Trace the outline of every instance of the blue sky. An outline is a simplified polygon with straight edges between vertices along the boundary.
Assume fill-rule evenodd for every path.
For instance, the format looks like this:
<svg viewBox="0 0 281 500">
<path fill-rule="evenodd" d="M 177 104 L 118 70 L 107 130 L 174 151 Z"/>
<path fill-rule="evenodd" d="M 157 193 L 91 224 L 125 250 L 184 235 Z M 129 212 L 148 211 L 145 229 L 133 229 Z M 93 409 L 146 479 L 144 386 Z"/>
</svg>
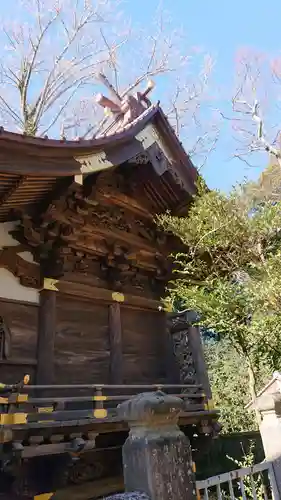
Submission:
<svg viewBox="0 0 281 500">
<path fill-rule="evenodd" d="M 163 0 L 161 4 L 171 12 L 175 23 L 184 28 L 192 46 L 200 46 L 215 57 L 216 62 L 214 78 L 221 88 L 223 97 L 218 103 L 219 108 L 226 112 L 230 109 L 227 94 L 231 95 L 234 83 L 234 65 L 235 55 L 240 48 L 246 47 L 253 48 L 271 55 L 281 53 L 281 43 L 278 44 L 279 39 L 281 12 L 281 2 L 277 0 L 238 0 L 231 2 L 224 0 L 207 0 L 199 2 L 187 0 Z M 259 156 L 259 168 L 249 167 L 239 160 L 231 158 L 235 147 L 228 130 L 225 130 L 221 135 L 221 140 L 216 150 L 213 154 L 203 172 L 209 186 L 229 190 L 237 182 L 243 181 L 244 178 L 255 179 L 266 165 L 267 158 L 263 155 Z M 127 0 L 126 7 L 133 17 L 145 23 L 158 4 L 158 0 Z"/>
<path fill-rule="evenodd" d="M 186 0 L 162 0 L 162 7 L 170 12 L 173 19 L 172 29 L 178 26 L 186 35 L 191 47 L 200 47 L 203 51 L 211 54 L 214 58 L 216 63 L 212 79 L 215 86 L 220 90 L 215 106 L 227 115 L 231 114 L 230 101 L 234 86 L 235 64 L 235 56 L 240 49 L 245 47 L 266 53 L 270 56 L 281 54 L 281 44 L 278 46 L 278 35 L 280 30 L 281 8 L 281 0 L 237 0 L 231 3 L 224 0 L 208 0 L 197 2 Z M 256 179 L 267 163 L 266 155 L 261 155 L 255 161 L 259 167 L 248 167 L 241 161 L 233 158 L 235 143 L 232 137 L 231 127 L 225 122 L 218 145 L 205 166 L 203 172 L 208 184 L 212 188 L 220 188 L 228 192 L 235 183 L 242 182 L 244 178 Z M 159 4 L 159 0 L 122 0 L 122 10 L 132 18 L 132 22 L 144 26 L 149 26 Z M 2 0 L 3 4 L 0 14 L 8 14 L 12 20 L 16 14 L 15 5 L 19 0 L 14 0 L 8 5 Z M 165 82 L 163 77 L 161 81 L 158 80 L 154 94 L 154 99 L 165 100 Z M 279 117 L 274 114 L 274 121 L 279 121 Z"/>
</svg>

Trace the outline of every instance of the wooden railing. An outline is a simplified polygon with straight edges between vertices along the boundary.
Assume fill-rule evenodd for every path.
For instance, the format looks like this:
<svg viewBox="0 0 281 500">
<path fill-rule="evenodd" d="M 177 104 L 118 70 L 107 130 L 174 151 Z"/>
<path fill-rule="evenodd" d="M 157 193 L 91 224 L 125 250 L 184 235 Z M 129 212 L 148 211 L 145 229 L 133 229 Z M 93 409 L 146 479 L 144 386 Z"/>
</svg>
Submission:
<svg viewBox="0 0 281 500">
<path fill-rule="evenodd" d="M 20 393 L 14 393 L 0 399 L 2 405 L 0 425 L 13 425 L 52 422 L 64 422 L 77 421 L 82 422 L 88 419 L 105 420 L 118 420 L 117 411 L 118 404 L 131 398 L 141 392 L 162 391 L 181 398 L 184 402 L 183 411 L 189 413 L 200 412 L 208 410 L 208 402 L 201 385 L 171 385 L 167 384 L 133 385 L 98 385 L 81 384 L 77 385 L 26 385 L 22 387 Z M 86 392 L 87 394 L 79 395 Z"/>
</svg>

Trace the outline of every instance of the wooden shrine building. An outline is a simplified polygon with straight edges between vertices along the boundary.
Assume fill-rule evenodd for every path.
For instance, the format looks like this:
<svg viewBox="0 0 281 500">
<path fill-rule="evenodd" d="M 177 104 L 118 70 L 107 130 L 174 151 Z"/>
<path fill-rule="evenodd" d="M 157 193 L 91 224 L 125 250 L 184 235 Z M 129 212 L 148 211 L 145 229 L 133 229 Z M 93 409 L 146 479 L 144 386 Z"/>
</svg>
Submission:
<svg viewBox="0 0 281 500">
<path fill-rule="evenodd" d="M 177 341 L 173 350 L 166 314 L 161 308 L 161 299 L 171 275 L 170 254 L 176 243 L 172 236 L 163 233 L 155 223 L 155 216 L 168 210 L 179 215 L 185 213 L 195 188 L 197 172 L 159 105 L 150 105 L 146 93 L 128 97 L 116 104 L 101 95 L 100 105 L 113 107 L 113 117 L 94 139 L 70 141 L 35 138 L 0 130 L 0 382 L 10 384 L 22 379 L 27 372 L 31 378 L 31 385 L 78 384 L 137 385 L 141 386 L 169 384 L 204 384 L 205 372 L 199 381 L 193 365 L 199 366 L 194 332 L 187 338 L 186 327 L 172 322 Z M 187 418 L 186 423 L 204 421 L 203 436 L 211 430 L 210 423 L 217 418 L 203 401 L 200 394 L 200 412 L 194 413 L 192 421 Z M 16 442 L 25 444 L 34 436 L 29 427 L 19 426 L 12 430 L 16 434 Z M 101 440 L 102 431 L 94 427 L 101 450 L 118 442 Z M 51 435 L 44 435 L 44 443 L 52 443 Z M 193 338 L 193 352 L 188 352 L 188 343 Z M 110 426 L 110 433 L 121 427 L 115 423 Z M 27 457 L 32 456 L 32 445 L 28 443 Z M 209 400 L 208 381 L 203 388 Z M 62 436 L 64 444 L 73 430 Z M 177 347 L 183 359 L 177 363 Z"/>
<path fill-rule="evenodd" d="M 194 191 L 196 171 L 164 114 L 159 106 L 144 107 L 143 101 L 131 98 L 126 111 L 118 117 L 113 126 L 93 140 L 63 141 L 28 137 L 0 130 L 0 308 L 1 331 L 0 362 L 0 381 L 11 382 L 21 378 L 24 373 L 30 373 L 33 383 L 42 384 L 61 383 L 147 383 L 168 381 L 169 368 L 165 348 L 165 315 L 158 310 L 170 272 L 171 264 L 167 258 L 173 247 L 172 239 L 161 232 L 154 222 L 155 215 L 170 210 L 175 214 L 181 213 Z"/>
</svg>

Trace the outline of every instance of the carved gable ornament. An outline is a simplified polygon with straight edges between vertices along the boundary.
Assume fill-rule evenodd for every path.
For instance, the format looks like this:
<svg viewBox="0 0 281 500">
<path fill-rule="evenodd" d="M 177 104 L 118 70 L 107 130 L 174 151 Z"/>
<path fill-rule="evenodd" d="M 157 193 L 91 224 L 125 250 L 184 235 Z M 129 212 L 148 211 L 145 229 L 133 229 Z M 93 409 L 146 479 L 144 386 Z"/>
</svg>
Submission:
<svg viewBox="0 0 281 500">
<path fill-rule="evenodd" d="M 20 283 L 24 286 L 31 288 L 39 289 L 41 285 L 40 268 L 37 263 L 33 263 L 26 260 L 18 254 L 23 252 L 24 249 L 22 245 L 17 246 L 13 246 L 5 247 L 0 251 L 0 268 L 4 268 L 11 272 L 14 276 L 18 278 Z"/>
<path fill-rule="evenodd" d="M 75 160 L 79 162 L 81 166 L 80 170 L 82 174 L 88 174 L 110 169 L 117 165 L 128 161 L 132 163 L 138 163 L 140 158 L 142 158 L 151 163 L 157 174 L 161 175 L 170 168 L 170 155 L 168 149 L 155 128 L 150 123 L 129 142 L 122 147 L 118 146 L 108 150 L 96 152 L 86 156 L 76 156 Z"/>
</svg>

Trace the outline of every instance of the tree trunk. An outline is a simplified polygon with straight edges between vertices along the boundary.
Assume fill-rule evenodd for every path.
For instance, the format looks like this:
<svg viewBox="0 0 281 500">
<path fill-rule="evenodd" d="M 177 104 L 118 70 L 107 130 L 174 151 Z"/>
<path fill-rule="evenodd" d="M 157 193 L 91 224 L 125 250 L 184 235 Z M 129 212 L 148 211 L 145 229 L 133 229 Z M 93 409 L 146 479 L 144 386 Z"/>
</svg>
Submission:
<svg viewBox="0 0 281 500">
<path fill-rule="evenodd" d="M 255 402 L 257 397 L 256 383 L 256 379 L 252 364 L 250 360 L 248 358 L 247 362 L 248 366 L 249 386 L 250 395 L 253 402 Z M 259 426 L 261 422 L 261 415 L 258 409 L 254 408 L 256 419 Z"/>
</svg>

